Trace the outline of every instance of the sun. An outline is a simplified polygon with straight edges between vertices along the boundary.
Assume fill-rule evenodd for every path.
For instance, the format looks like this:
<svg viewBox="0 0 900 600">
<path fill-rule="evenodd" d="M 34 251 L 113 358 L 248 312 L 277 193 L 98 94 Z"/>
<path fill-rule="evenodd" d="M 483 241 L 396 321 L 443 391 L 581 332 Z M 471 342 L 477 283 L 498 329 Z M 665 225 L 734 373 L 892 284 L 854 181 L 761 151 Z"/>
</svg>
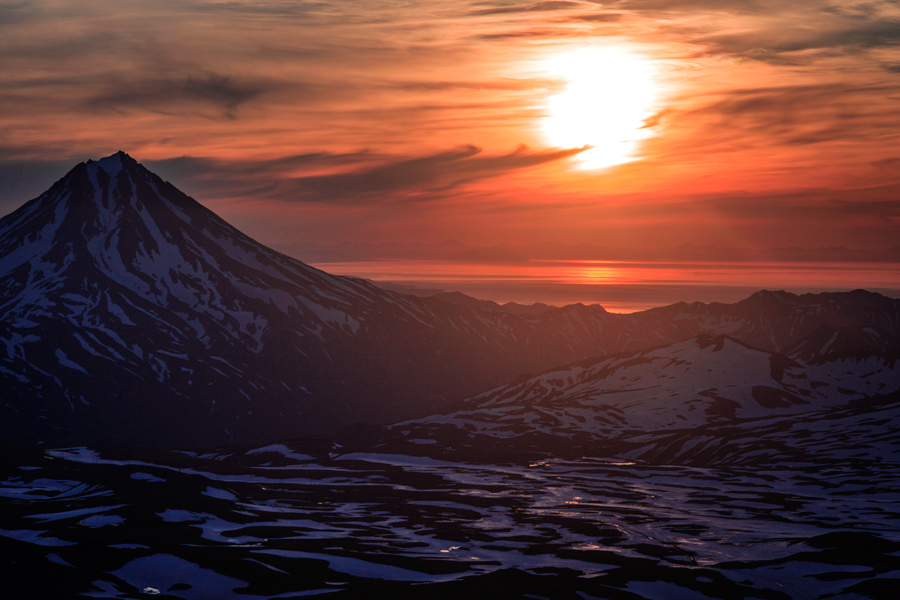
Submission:
<svg viewBox="0 0 900 600">
<path fill-rule="evenodd" d="M 552 145 L 566 148 L 591 147 L 579 155 L 582 168 L 599 169 L 634 160 L 638 142 L 649 135 L 644 123 L 650 116 L 655 94 L 653 71 L 648 61 L 626 50 L 600 47 L 582 49 L 565 53 L 546 61 L 545 66 L 552 75 L 569 80 L 563 92 L 550 98 L 547 117 L 543 120 L 543 130 Z"/>
</svg>

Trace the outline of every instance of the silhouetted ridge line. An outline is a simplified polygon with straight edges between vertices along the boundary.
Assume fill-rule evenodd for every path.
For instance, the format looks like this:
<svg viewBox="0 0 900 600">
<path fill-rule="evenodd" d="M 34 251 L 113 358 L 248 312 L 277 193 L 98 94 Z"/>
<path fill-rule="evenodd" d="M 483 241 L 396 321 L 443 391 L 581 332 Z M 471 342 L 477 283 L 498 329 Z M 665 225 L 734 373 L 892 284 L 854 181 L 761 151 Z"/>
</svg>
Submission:
<svg viewBox="0 0 900 600">
<path fill-rule="evenodd" d="M 530 309 L 451 296 L 455 301 L 415 297 L 383 290 L 364 280 L 334 276 L 262 246 L 122 152 L 78 165 L 43 194 L 0 220 L 0 339 L 7 351 L 0 361 L 0 432 L 9 439 L 78 444 L 108 442 L 163 446 L 262 442 L 332 431 L 355 422 L 381 424 L 428 415 L 449 404 L 557 365 L 685 341 L 702 334 L 725 334 L 760 350 L 783 353 L 811 364 L 840 357 L 889 356 L 897 350 L 900 301 L 867 292 L 794 296 L 783 292 L 762 292 L 736 304 L 680 304 L 629 315 L 610 314 L 598 306 L 537 307 Z"/>
</svg>

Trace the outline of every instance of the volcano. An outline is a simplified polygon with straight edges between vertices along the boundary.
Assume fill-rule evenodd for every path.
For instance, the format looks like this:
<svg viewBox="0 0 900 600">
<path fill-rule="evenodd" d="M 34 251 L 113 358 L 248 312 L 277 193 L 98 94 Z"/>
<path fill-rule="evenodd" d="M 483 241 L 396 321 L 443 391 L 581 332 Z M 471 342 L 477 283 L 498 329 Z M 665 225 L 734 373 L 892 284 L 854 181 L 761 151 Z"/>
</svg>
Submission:
<svg viewBox="0 0 900 600">
<path fill-rule="evenodd" d="M 625 351 L 639 351 L 706 335 L 727 335 L 768 352 L 785 353 L 807 361 L 897 353 L 900 301 L 864 291 L 798 296 L 784 292 L 761 292 L 735 305 L 678 304 L 631 315 L 610 314 L 598 306 L 573 305 L 532 314 L 516 314 L 491 303 L 413 297 L 382 289 L 364 280 L 329 275 L 256 242 L 121 151 L 104 159 L 78 164 L 46 192 L 0 220 L 0 340 L 7 350 L 0 358 L 0 433 L 10 442 L 173 446 L 263 442 L 328 433 L 353 423 L 382 424 L 423 417 L 472 396 L 550 368 Z"/>
<path fill-rule="evenodd" d="M 0 221 L 0 307 L 4 316 L 0 336 L 8 350 L 0 365 L 3 428 L 6 439 L 83 443 L 90 442 L 164 445 L 260 441 L 325 432 L 353 422 L 378 423 L 424 414 L 446 402 L 500 384 L 516 375 L 593 354 L 595 331 L 568 339 L 564 332 L 542 339 L 535 324 L 511 315 L 385 291 L 365 281 L 328 275 L 257 243 L 120 151 L 102 160 L 79 164 L 43 194 Z M 601 309 L 587 311 L 603 319 L 607 314 Z"/>
</svg>

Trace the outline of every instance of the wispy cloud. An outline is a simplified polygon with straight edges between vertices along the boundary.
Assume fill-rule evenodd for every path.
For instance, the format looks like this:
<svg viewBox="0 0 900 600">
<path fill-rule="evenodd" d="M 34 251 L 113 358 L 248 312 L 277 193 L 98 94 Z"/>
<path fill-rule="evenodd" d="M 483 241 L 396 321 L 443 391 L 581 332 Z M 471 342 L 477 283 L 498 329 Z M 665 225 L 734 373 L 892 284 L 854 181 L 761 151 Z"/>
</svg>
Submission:
<svg viewBox="0 0 900 600">
<path fill-rule="evenodd" d="M 120 110 L 142 109 L 164 111 L 177 111 L 191 105 L 206 105 L 218 109 L 225 117 L 234 118 L 239 107 L 263 93 L 265 86 L 257 82 L 242 82 L 231 76 L 211 72 L 174 79 L 164 78 L 152 79 L 118 80 L 106 85 L 106 89 L 90 98 L 87 103 L 91 106 Z"/>
<path fill-rule="evenodd" d="M 541 2 L 511 5 L 473 10 L 468 14 L 479 16 L 516 13 L 531 12 L 541 12 L 563 10 L 575 8 L 581 8 L 585 5 L 579 2 L 575 2 L 564 0 L 548 0 Z"/>
<path fill-rule="evenodd" d="M 191 157 L 181 157 L 159 161 L 148 161 L 147 166 L 156 170 L 165 177 L 181 180 L 188 186 L 197 186 L 208 197 L 252 194 L 269 199 L 289 202 L 343 204 L 391 204 L 400 201 L 426 201 L 445 197 L 448 191 L 482 180 L 568 158 L 579 153 L 584 149 L 530 151 L 523 147 L 507 154 L 487 156 L 477 147 L 468 146 L 425 156 L 395 157 L 358 153 L 340 155 L 324 154 L 299 155 L 270 161 L 225 161 Z"/>
<path fill-rule="evenodd" d="M 781 0 L 441 0 L 399 3 L 370 0 L 201 0 L 136 3 L 97 0 L 69 3 L 46 0 L 0 0 L 0 187 L 0 199 L 41 192 L 65 165 L 123 149 L 203 201 L 227 200 L 239 227 L 265 201 L 300 230 L 341 238 L 350 212 L 388 230 L 416 236 L 427 228 L 402 226 L 408 212 L 469 232 L 468 214 L 503 215 L 508 235 L 592 239 L 597 230 L 634 232 L 663 217 L 673 235 L 700 236 L 672 226 L 679 214 L 705 219 L 776 225 L 787 219 L 810 236 L 828 237 L 827 219 L 860 225 L 857 234 L 841 225 L 845 245 L 867 236 L 862 222 L 897 227 L 892 192 L 899 176 L 897 144 L 900 137 L 900 7 L 892 0 L 785 2 Z M 628 47 L 649 60 L 660 83 L 657 105 L 635 163 L 592 174 L 570 169 L 578 149 L 548 149 L 542 126 L 550 99 L 568 83 L 545 70 L 547 59 L 574 48 L 595 45 Z"/>
<path fill-rule="evenodd" d="M 0 29 L 12 27 L 39 18 L 40 12 L 35 2 L 27 0 L 4 0 L 0 2 Z"/>
<path fill-rule="evenodd" d="M 880 137 L 891 128 L 900 125 L 896 101 L 885 100 L 893 96 L 900 96 L 900 82 L 894 85 L 858 86 L 843 84 L 804 85 L 732 90 L 719 99 L 677 116 L 705 126 L 707 135 L 698 144 L 717 143 L 723 139 L 762 142 L 771 145 L 804 145 L 835 141 Z"/>
<path fill-rule="evenodd" d="M 427 156 L 403 159 L 352 172 L 297 178 L 293 180 L 293 188 L 298 192 L 296 200 L 360 202 L 377 195 L 402 191 L 413 191 L 414 199 L 428 199 L 433 193 L 441 193 L 484 178 L 496 177 L 511 171 L 527 168 L 570 157 L 580 153 L 583 149 L 530 152 L 524 147 L 508 154 L 497 156 L 482 156 L 479 148 L 468 146 L 460 149 Z"/>
<path fill-rule="evenodd" d="M 872 21 L 842 18 L 824 19 L 821 28 L 814 28 L 798 25 L 789 30 L 766 31 L 720 34 L 700 34 L 694 39 L 706 47 L 708 52 L 735 54 L 763 60 L 767 60 L 786 54 L 793 54 L 810 50 L 839 50 L 854 51 L 882 47 L 891 47 L 900 44 L 900 20 L 876 20 Z"/>
<path fill-rule="evenodd" d="M 606 13 L 584 14 L 577 15 L 572 18 L 582 21 L 596 23 L 613 23 L 621 21 L 625 15 L 623 13 L 611 12 Z"/>
<path fill-rule="evenodd" d="M 900 184 L 866 187 L 844 190 L 816 188 L 798 190 L 789 193 L 761 194 L 748 192 L 741 194 L 723 195 L 707 198 L 693 198 L 688 209 L 693 212 L 718 214 L 739 220 L 748 218 L 775 220 L 787 223 L 800 219 L 817 223 L 846 223 L 848 219 L 861 218 L 865 220 L 874 219 L 889 222 L 900 217 Z M 686 207 L 682 204 L 678 209 L 684 211 Z"/>
</svg>

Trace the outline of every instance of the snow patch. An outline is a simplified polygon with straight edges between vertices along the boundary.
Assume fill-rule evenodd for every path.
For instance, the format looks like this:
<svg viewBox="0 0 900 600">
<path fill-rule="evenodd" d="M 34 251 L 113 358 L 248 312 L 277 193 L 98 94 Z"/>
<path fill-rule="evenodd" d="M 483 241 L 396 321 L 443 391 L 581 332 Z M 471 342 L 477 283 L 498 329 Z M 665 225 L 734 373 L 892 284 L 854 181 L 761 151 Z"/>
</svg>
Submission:
<svg viewBox="0 0 900 600">
<path fill-rule="evenodd" d="M 81 366 L 68 358 L 64 351 L 61 349 L 57 349 L 55 353 L 60 365 L 66 367 L 79 371 L 87 375 L 87 371 Z"/>
</svg>

